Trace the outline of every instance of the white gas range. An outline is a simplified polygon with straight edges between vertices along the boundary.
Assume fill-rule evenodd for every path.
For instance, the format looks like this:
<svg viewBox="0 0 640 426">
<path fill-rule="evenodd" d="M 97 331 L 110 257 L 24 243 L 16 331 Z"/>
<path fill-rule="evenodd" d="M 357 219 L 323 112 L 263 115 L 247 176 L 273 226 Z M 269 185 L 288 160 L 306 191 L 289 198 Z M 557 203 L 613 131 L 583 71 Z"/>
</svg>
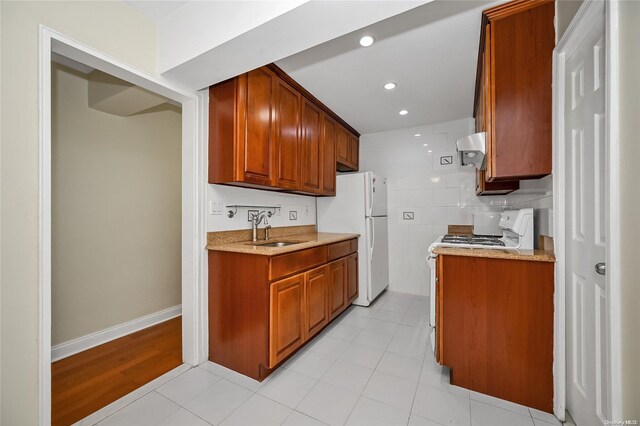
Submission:
<svg viewBox="0 0 640 426">
<path fill-rule="evenodd" d="M 511 210 L 502 212 L 499 217 L 498 229 L 502 232 L 502 236 L 494 235 L 446 235 L 438 237 L 429 247 L 427 261 L 431 271 L 430 276 L 430 310 L 429 325 L 433 328 L 430 335 L 432 348 L 435 350 L 436 302 L 436 255 L 432 251 L 438 247 L 454 247 L 480 249 L 534 250 L 533 208 L 517 210 Z M 474 232 L 480 228 L 474 214 Z M 486 215 L 481 213 L 478 217 Z"/>
</svg>

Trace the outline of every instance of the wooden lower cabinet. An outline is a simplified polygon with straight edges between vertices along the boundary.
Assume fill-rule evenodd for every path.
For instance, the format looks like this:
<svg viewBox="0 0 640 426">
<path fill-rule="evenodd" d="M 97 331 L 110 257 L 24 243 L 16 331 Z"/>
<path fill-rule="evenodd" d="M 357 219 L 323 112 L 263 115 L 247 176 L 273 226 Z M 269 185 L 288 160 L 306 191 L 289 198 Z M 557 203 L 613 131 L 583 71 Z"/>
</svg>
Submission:
<svg viewBox="0 0 640 426">
<path fill-rule="evenodd" d="M 301 274 L 270 284 L 270 304 L 269 339 L 270 344 L 269 357 L 269 365 L 276 365 L 294 351 L 304 342 L 306 333 L 305 314 L 305 282 L 306 274 Z"/>
<path fill-rule="evenodd" d="M 358 295 L 357 254 L 357 239 L 353 239 L 274 256 L 218 251 L 209 251 L 209 360 L 260 381 L 266 377 L 285 360 L 325 327 L 349 306 Z"/>
<path fill-rule="evenodd" d="M 436 304 L 436 360 L 451 369 L 451 384 L 551 413 L 553 409 L 553 370 L 554 266 L 552 262 L 444 255 L 439 255 L 437 259 Z"/>
</svg>

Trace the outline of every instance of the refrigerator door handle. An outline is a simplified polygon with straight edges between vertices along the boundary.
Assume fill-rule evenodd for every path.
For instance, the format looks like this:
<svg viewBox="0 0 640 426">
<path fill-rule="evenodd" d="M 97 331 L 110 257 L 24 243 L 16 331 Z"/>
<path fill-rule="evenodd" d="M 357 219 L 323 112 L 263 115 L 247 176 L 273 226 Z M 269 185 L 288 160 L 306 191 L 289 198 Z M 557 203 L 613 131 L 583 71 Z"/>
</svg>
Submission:
<svg viewBox="0 0 640 426">
<path fill-rule="evenodd" d="M 367 205 L 366 207 L 368 216 L 372 216 L 373 207 L 374 199 L 374 190 L 373 177 L 369 176 L 370 175 L 365 175 L 367 180 L 369 192 L 369 196 Z"/>
<path fill-rule="evenodd" d="M 372 257 L 375 244 L 375 220 L 372 218 L 370 218 L 371 228 L 371 238 L 370 257 L 371 255 Z"/>
</svg>

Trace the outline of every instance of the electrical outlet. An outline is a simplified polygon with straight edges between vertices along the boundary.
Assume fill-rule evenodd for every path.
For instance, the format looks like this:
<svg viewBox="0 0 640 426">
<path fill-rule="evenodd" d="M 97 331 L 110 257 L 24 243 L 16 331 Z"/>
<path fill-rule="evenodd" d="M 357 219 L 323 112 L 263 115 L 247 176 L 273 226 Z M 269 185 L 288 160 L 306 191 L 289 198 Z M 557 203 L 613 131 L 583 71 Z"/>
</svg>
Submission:
<svg viewBox="0 0 640 426">
<path fill-rule="evenodd" d="M 403 220 L 414 220 L 414 212 L 403 212 Z"/>
<path fill-rule="evenodd" d="M 254 219 L 253 218 L 259 214 L 259 210 L 248 210 L 248 212 L 247 221 L 250 222 Z"/>
<path fill-rule="evenodd" d="M 289 220 L 297 220 L 297 211 L 290 211 L 289 214 Z"/>
</svg>

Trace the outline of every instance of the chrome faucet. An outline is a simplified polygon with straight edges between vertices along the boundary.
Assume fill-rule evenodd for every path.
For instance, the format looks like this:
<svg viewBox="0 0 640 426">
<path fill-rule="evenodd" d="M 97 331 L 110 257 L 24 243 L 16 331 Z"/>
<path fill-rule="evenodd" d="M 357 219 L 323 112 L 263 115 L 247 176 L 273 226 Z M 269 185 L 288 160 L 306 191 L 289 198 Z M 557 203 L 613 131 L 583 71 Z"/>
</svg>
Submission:
<svg viewBox="0 0 640 426">
<path fill-rule="evenodd" d="M 265 211 L 253 215 L 251 222 L 252 222 L 252 241 L 254 242 L 258 241 L 257 235 L 258 225 L 264 220 L 265 224 L 270 228 L 270 226 L 267 221 L 268 215 Z M 268 240 L 268 231 L 267 229 L 265 240 Z"/>
</svg>

